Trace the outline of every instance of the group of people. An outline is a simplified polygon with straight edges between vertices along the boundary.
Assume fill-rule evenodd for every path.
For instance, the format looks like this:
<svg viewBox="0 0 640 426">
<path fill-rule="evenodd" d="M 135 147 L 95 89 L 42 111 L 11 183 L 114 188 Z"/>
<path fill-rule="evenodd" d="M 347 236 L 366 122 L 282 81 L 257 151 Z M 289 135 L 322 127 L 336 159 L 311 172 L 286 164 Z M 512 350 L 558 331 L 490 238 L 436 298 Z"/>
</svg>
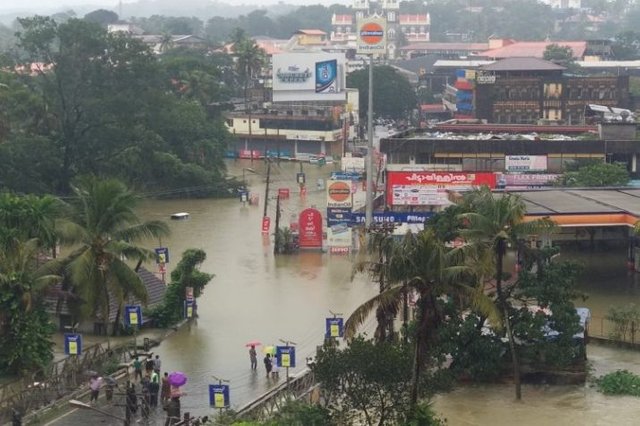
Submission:
<svg viewBox="0 0 640 426">
<path fill-rule="evenodd" d="M 279 379 L 279 371 L 278 360 L 276 356 L 269 353 L 267 353 L 263 360 L 266 372 L 266 378 L 272 377 L 275 379 Z M 257 370 L 257 353 L 256 349 L 254 345 L 252 345 L 249 350 L 249 354 L 251 366 L 251 370 Z"/>
</svg>

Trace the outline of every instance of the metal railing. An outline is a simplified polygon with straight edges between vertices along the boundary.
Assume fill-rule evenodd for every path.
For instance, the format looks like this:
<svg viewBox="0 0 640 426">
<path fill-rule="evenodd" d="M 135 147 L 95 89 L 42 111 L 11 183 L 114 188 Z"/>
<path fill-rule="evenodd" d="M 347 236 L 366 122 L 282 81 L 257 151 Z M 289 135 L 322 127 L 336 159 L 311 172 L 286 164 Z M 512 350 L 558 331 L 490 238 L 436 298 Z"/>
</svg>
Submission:
<svg viewBox="0 0 640 426">
<path fill-rule="evenodd" d="M 289 378 L 288 384 L 286 381 L 267 392 L 255 400 L 247 404 L 238 410 L 238 417 L 244 419 L 248 419 L 260 421 L 264 421 L 269 419 L 286 404 L 291 401 L 306 398 L 312 399 L 317 398 L 314 391 L 319 389 L 314 374 L 311 370 L 307 368 L 297 375 Z"/>
</svg>

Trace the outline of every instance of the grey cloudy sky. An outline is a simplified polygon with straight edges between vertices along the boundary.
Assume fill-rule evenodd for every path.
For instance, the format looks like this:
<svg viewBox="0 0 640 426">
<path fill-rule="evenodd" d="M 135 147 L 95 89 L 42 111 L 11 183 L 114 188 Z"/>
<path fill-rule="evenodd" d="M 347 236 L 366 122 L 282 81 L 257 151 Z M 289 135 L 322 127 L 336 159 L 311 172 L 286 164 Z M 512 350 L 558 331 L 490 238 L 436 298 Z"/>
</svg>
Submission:
<svg viewBox="0 0 640 426">
<path fill-rule="evenodd" d="M 82 5 L 95 5 L 101 7 L 107 7 L 115 9 L 119 0 L 0 0 L 0 10 L 18 10 L 41 11 L 48 11 L 52 9 Z M 220 2 L 235 5 L 247 4 L 252 5 L 274 4 L 279 2 L 279 0 L 219 0 Z M 311 4 L 326 3 L 326 0 L 284 0 L 285 3 L 294 4 Z M 132 3 L 136 0 L 123 0 L 123 3 Z M 338 2 L 342 2 L 333 0 L 331 3 Z"/>
</svg>

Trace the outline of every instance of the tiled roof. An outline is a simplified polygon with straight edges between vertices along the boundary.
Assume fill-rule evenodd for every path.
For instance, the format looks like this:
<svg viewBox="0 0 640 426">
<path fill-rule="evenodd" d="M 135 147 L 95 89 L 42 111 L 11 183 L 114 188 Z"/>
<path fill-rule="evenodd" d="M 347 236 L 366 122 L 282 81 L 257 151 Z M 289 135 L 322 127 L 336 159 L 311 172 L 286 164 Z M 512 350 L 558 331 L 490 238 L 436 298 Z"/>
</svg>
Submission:
<svg viewBox="0 0 640 426">
<path fill-rule="evenodd" d="M 574 58 L 583 58 L 586 49 L 587 43 L 586 41 L 542 41 L 540 42 L 517 42 L 498 48 L 484 51 L 478 54 L 478 56 L 500 59 L 502 58 L 519 57 L 530 57 L 543 58 L 544 52 L 547 46 L 554 44 L 561 46 L 567 46 L 572 49 Z"/>
<path fill-rule="evenodd" d="M 301 29 L 295 32 L 298 34 L 311 35 L 326 35 L 327 33 L 321 30 L 317 29 Z"/>
<path fill-rule="evenodd" d="M 412 43 L 399 49 L 408 51 L 413 50 L 436 51 L 467 51 L 472 52 L 485 50 L 489 47 L 488 43 L 457 43 L 435 42 L 425 42 L 421 43 Z"/>
<path fill-rule="evenodd" d="M 141 278 L 147 289 L 147 302 L 146 307 L 151 307 L 162 302 L 166 289 L 166 285 L 156 275 L 145 268 L 141 267 L 137 273 Z M 65 296 L 69 297 L 71 294 L 62 290 L 62 284 L 57 284 L 51 288 L 46 297 L 45 302 L 48 307 L 48 311 L 53 314 L 68 315 L 70 312 Z M 110 298 L 109 314 L 109 321 L 114 322 L 116 315 L 118 306 L 114 298 Z M 140 303 L 140 301 L 131 297 L 127 303 L 134 304 Z"/>
<path fill-rule="evenodd" d="M 552 62 L 532 57 L 523 57 L 519 58 L 509 58 L 497 61 L 491 64 L 480 67 L 481 70 L 490 71 L 558 71 L 563 70 L 566 68 Z"/>
</svg>

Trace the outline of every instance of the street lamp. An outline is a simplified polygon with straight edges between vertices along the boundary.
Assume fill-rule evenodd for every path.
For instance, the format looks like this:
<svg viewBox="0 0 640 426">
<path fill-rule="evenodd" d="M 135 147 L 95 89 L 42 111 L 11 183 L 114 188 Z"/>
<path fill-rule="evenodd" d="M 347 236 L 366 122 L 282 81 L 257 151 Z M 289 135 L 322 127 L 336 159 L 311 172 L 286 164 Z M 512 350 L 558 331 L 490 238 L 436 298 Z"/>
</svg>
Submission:
<svg viewBox="0 0 640 426">
<path fill-rule="evenodd" d="M 99 409 L 81 401 L 77 400 L 70 400 L 69 405 L 76 408 L 82 409 L 86 409 L 98 412 L 106 416 L 114 418 L 118 420 L 122 421 L 125 426 L 129 426 L 129 421 L 119 416 L 115 415 L 103 410 Z"/>
</svg>

